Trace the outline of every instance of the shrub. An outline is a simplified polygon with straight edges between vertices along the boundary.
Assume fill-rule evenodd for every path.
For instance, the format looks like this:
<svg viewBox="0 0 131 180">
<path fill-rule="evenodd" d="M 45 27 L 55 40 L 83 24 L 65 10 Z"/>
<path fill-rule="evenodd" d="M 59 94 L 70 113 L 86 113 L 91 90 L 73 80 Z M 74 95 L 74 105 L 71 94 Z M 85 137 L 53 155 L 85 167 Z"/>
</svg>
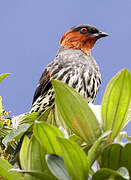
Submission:
<svg viewBox="0 0 131 180">
<path fill-rule="evenodd" d="M 101 106 L 91 104 L 72 88 L 59 81 L 55 80 L 51 81 L 55 91 L 55 111 L 51 107 L 43 114 L 39 117 L 39 113 L 35 113 L 17 116 L 11 119 L 7 117 L 8 113 L 3 110 L 2 104 L 2 100 L 0 97 L 0 113 L 1 117 L 0 126 L 0 151 L 1 155 L 0 162 L 0 173 L 1 179 L 14 180 L 14 179 L 25 180 L 71 180 L 85 180 L 89 179 L 98 180 L 105 180 L 110 179 L 114 180 L 130 179 L 131 175 L 131 145 L 130 141 L 131 139 L 123 129 L 131 119 L 131 75 L 127 69 L 123 69 L 113 77 L 113 78 L 109 83 L 104 94 Z M 20 144 L 19 142 L 22 137 L 24 137 L 20 150 L 17 154 L 19 158 L 12 159 Z M 10 74 L 4 74 L 0 76 L 0 81 L 1 81 Z M 122 143 L 123 137 L 128 138 L 128 143 Z M 31 138 L 23 134 L 28 134 L 31 132 L 32 134 Z"/>
</svg>

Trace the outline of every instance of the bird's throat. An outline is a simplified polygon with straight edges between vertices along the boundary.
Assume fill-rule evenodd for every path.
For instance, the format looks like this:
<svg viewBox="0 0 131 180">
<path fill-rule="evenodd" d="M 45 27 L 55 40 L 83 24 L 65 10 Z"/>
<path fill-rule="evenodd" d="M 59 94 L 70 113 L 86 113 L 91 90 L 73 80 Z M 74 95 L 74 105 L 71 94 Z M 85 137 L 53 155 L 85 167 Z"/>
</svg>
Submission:
<svg viewBox="0 0 131 180">
<path fill-rule="evenodd" d="M 91 54 L 91 49 L 92 49 L 94 45 L 97 40 L 97 39 L 91 36 L 81 36 L 81 34 L 80 33 L 76 34 L 78 35 L 71 33 L 68 34 L 63 36 L 60 42 L 61 46 L 62 46 L 72 49 L 78 49 L 82 51 L 83 53 L 88 54 L 86 53 Z"/>
<path fill-rule="evenodd" d="M 83 42 L 79 41 L 66 41 L 61 44 L 61 46 L 64 46 L 70 49 L 78 49 L 82 51 L 82 52 L 86 54 L 90 54 L 91 56 L 91 51 L 96 41 L 97 40 L 93 41 L 95 40 L 89 40 L 85 42 L 81 41 Z"/>
</svg>

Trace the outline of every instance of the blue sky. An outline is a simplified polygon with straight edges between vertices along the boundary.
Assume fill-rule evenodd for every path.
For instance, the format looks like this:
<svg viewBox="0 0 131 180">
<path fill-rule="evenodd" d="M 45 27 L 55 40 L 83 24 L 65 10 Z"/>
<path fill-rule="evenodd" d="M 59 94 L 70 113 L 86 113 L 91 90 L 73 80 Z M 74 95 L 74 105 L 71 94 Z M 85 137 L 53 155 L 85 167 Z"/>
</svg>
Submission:
<svg viewBox="0 0 131 180">
<path fill-rule="evenodd" d="M 94 25 L 102 31 L 104 31 L 110 34 L 110 36 L 99 40 L 96 44 L 92 51 L 92 53 L 100 67 L 102 75 L 102 85 L 95 102 L 96 104 L 100 104 L 108 81 L 119 71 L 123 68 L 128 68 L 131 72 L 131 47 L 130 43 L 131 39 L 131 0 L 112 0 L 108 1 L 104 0 L 54 0 L 50 1 L 40 0 L 1 0 L 0 3 L 0 73 L 4 73 L 8 72 L 12 75 L 0 84 L 0 94 L 3 98 L 3 103 L 6 110 L 12 112 L 12 114 L 19 114 L 30 110 L 33 95 L 39 79 L 43 70 L 48 63 L 53 60 L 59 47 L 59 41 L 64 32 L 74 25 L 85 23 Z"/>
</svg>

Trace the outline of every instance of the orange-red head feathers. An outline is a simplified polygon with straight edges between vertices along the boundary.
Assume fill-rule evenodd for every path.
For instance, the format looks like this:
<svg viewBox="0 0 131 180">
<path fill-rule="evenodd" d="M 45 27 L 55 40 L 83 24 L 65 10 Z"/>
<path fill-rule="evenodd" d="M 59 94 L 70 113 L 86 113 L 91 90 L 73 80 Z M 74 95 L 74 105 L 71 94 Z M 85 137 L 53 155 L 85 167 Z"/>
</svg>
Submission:
<svg viewBox="0 0 131 180">
<path fill-rule="evenodd" d="M 65 46 L 69 48 L 75 49 L 79 49 L 85 53 L 87 53 L 91 54 L 91 50 L 95 43 L 98 39 L 109 35 L 105 33 L 98 30 L 97 28 L 90 25 L 82 24 L 84 25 L 78 25 L 73 27 L 66 32 L 63 36 L 60 41 L 60 45 L 63 46 Z"/>
</svg>

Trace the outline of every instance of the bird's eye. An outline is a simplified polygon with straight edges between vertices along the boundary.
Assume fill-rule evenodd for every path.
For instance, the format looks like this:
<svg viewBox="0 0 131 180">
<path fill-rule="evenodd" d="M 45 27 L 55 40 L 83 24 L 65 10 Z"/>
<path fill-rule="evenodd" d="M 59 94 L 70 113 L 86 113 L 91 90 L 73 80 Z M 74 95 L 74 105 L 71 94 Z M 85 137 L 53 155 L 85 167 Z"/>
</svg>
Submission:
<svg viewBox="0 0 131 180">
<path fill-rule="evenodd" d="M 87 32 L 87 28 L 81 28 L 80 32 L 82 33 L 86 33 Z"/>
</svg>

